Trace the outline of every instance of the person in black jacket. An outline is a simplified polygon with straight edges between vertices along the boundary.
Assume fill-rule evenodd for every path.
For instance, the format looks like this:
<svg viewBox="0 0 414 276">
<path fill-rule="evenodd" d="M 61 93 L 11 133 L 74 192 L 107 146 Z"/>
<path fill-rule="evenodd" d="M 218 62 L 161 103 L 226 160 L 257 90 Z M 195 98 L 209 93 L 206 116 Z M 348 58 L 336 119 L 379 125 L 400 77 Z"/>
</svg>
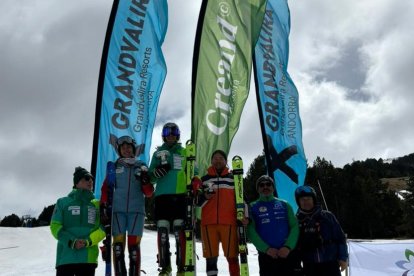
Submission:
<svg viewBox="0 0 414 276">
<path fill-rule="evenodd" d="M 335 216 L 330 212 L 322 209 L 317 203 L 317 198 L 315 190 L 309 186 L 299 186 L 295 191 L 295 198 L 299 208 L 296 216 L 299 223 L 300 233 L 297 247 L 300 258 L 303 264 L 303 271 L 306 276 L 340 276 L 342 271 L 347 268 L 348 253 L 345 234 Z"/>
</svg>

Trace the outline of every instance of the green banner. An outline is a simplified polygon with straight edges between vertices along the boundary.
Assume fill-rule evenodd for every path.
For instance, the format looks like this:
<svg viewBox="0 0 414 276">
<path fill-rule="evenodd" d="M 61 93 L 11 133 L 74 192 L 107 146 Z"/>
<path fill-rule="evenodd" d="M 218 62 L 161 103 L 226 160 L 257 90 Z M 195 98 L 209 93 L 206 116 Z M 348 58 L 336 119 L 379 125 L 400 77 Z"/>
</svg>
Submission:
<svg viewBox="0 0 414 276">
<path fill-rule="evenodd" d="M 197 162 L 200 175 L 204 174 L 210 163 L 211 152 L 219 148 L 228 154 L 234 136 L 238 129 L 241 114 L 248 96 L 251 76 L 253 50 L 259 34 L 265 10 L 266 0 L 204 0 L 201 9 L 194 54 L 193 74 L 192 109 L 192 138 L 197 148 Z"/>
</svg>

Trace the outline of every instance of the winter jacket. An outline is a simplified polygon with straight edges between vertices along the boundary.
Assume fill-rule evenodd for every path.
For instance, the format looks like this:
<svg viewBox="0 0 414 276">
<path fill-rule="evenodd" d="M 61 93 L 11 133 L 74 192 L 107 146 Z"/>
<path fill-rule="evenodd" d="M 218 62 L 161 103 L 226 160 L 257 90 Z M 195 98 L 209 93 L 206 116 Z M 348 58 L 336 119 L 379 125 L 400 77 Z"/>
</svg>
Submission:
<svg viewBox="0 0 414 276">
<path fill-rule="evenodd" d="M 149 172 L 152 177 L 151 180 L 152 182 L 156 183 L 155 197 L 162 195 L 167 195 L 182 194 L 186 193 L 186 178 L 185 171 L 186 157 L 185 150 L 180 143 L 175 144 L 171 147 L 164 143 L 163 145 L 157 148 L 152 157 Z M 167 161 L 171 168 L 166 175 L 160 178 L 154 178 L 154 171 L 161 163 L 161 159 L 158 153 L 162 151 L 168 151 Z"/>
<path fill-rule="evenodd" d="M 300 231 L 298 246 L 302 261 L 305 263 L 322 263 L 332 261 L 337 261 L 341 260 L 345 261 L 348 259 L 348 255 L 345 235 L 340 225 L 335 217 L 331 212 L 323 210 L 318 206 L 311 212 L 307 213 L 299 209 L 297 215 Z"/>
<path fill-rule="evenodd" d="M 112 208 L 112 212 L 131 213 L 140 213 L 145 214 L 145 202 L 144 195 L 142 191 L 142 185 L 140 177 L 141 173 L 141 167 L 146 165 L 141 161 L 138 160 L 128 161 L 132 159 L 119 158 L 115 163 L 115 179 L 113 195 Z M 107 175 L 101 189 L 101 202 L 105 203 L 109 200 L 107 199 L 109 185 L 108 180 L 112 178 Z"/>
<path fill-rule="evenodd" d="M 68 196 L 58 199 L 51 219 L 50 227 L 52 234 L 58 241 L 57 247 L 56 266 L 67 264 L 84 263 L 97 264 L 98 253 L 98 244 L 105 236 L 104 230 L 100 227 L 99 214 L 99 201 L 95 199 L 93 193 L 90 191 L 78 189 L 74 189 Z M 82 239 L 87 240 L 88 246 L 79 250 L 72 247 L 77 239 Z"/>
<path fill-rule="evenodd" d="M 282 247 L 287 247 L 291 249 L 295 248 L 299 233 L 298 224 L 292 208 L 286 201 L 270 196 L 260 196 L 259 199 L 250 204 L 250 222 L 248 226 L 248 236 L 257 249 L 259 251 L 265 253 L 269 247 L 278 249 Z"/>
<path fill-rule="evenodd" d="M 211 198 L 207 200 L 204 195 L 199 196 L 198 205 L 202 207 L 201 220 L 201 225 L 221 224 L 228 225 L 236 225 L 236 208 L 234 188 L 234 181 L 233 176 L 226 167 L 220 175 L 217 172 L 214 167 L 209 167 L 206 175 L 201 178 L 203 182 L 203 190 L 212 189 L 214 193 Z"/>
</svg>

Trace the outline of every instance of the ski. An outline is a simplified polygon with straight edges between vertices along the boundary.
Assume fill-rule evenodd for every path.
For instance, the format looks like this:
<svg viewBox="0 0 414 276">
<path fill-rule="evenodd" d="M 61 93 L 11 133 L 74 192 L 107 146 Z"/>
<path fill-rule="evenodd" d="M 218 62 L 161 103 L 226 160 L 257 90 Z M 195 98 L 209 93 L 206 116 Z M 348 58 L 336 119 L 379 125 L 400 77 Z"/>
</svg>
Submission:
<svg viewBox="0 0 414 276">
<path fill-rule="evenodd" d="M 105 262 L 105 276 L 111 276 L 112 274 L 112 236 L 111 231 L 112 211 L 112 207 L 113 193 L 115 185 L 116 177 L 116 166 L 114 162 L 107 162 L 107 183 L 108 187 L 107 194 L 107 201 L 108 199 L 106 210 L 107 214 L 109 214 L 109 221 L 104 226 L 105 231 L 106 235 L 103 242 L 104 248 L 102 252 Z"/>
<path fill-rule="evenodd" d="M 239 240 L 239 245 L 238 243 L 240 258 L 240 276 L 248 276 L 249 274 L 248 261 L 247 256 L 248 252 L 246 238 L 246 233 L 245 228 L 242 222 L 245 215 L 244 193 L 243 190 L 243 159 L 239 156 L 234 156 L 232 160 L 232 164 L 233 172 L 235 189 L 236 207 L 237 225 Z"/>
<path fill-rule="evenodd" d="M 191 181 L 194 176 L 195 168 L 195 145 L 190 139 L 186 143 L 186 181 L 187 187 L 186 206 L 187 204 L 186 213 L 186 217 L 184 225 L 185 242 L 184 271 L 184 276 L 196 275 L 196 263 L 195 246 L 194 235 L 195 237 L 194 228 L 194 198 L 193 194 Z"/>
</svg>

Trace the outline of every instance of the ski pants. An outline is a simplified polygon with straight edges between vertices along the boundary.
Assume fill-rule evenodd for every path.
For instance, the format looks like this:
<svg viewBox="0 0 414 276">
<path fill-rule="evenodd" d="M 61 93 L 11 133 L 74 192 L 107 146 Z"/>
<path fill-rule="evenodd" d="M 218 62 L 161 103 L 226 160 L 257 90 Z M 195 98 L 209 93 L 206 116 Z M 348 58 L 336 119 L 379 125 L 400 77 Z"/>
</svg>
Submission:
<svg viewBox="0 0 414 276">
<path fill-rule="evenodd" d="M 136 212 L 132 213 L 114 212 L 112 216 L 112 235 L 115 237 L 121 235 L 125 235 L 127 231 L 129 235 L 134 236 L 138 236 L 142 237 L 145 217 L 145 214 Z"/>
<path fill-rule="evenodd" d="M 203 249 L 203 255 L 205 258 L 218 257 L 219 255 L 219 245 L 221 241 L 223 251 L 225 256 L 229 258 L 234 258 L 238 256 L 238 241 L 237 226 L 233 225 L 225 225 L 216 224 L 212 225 L 201 225 L 201 233 Z"/>
<path fill-rule="evenodd" d="M 95 270 L 97 266 L 96 264 L 91 264 L 82 263 L 78 264 L 67 264 L 56 267 L 56 276 L 94 276 L 95 274 Z"/>
<path fill-rule="evenodd" d="M 317 263 L 303 263 L 303 269 L 306 276 L 340 276 L 341 274 L 339 267 L 339 263 L 336 261 L 329 261 L 331 262 Z"/>
<path fill-rule="evenodd" d="M 259 264 L 260 276 L 293 276 L 295 275 L 294 266 L 293 260 L 288 256 L 287 258 L 273 258 L 270 256 L 262 252 L 259 252 L 259 254 L 258 258 Z"/>
</svg>

